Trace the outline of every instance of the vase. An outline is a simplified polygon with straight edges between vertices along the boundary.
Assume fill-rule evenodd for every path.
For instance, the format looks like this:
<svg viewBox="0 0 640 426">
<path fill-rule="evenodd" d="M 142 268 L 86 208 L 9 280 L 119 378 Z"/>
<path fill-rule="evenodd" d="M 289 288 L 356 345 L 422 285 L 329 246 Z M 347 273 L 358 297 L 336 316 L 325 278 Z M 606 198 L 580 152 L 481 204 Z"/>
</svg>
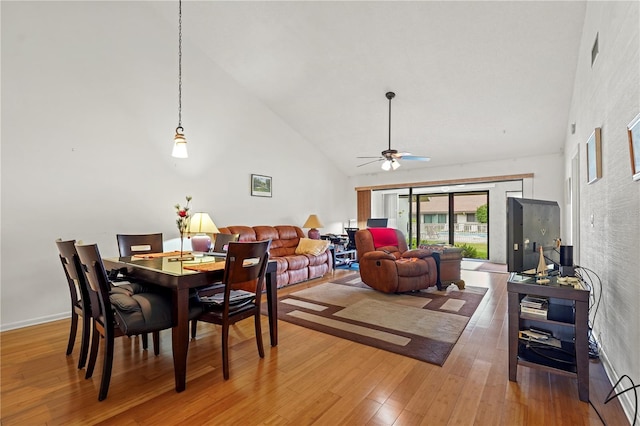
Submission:
<svg viewBox="0 0 640 426">
<path fill-rule="evenodd" d="M 182 261 L 193 260 L 194 256 L 190 254 L 189 255 L 185 255 L 183 250 L 184 244 L 184 235 L 185 234 L 181 233 L 180 238 L 180 247 L 179 256 L 175 257 L 171 257 L 167 259 L 172 262 L 177 261 Z"/>
</svg>

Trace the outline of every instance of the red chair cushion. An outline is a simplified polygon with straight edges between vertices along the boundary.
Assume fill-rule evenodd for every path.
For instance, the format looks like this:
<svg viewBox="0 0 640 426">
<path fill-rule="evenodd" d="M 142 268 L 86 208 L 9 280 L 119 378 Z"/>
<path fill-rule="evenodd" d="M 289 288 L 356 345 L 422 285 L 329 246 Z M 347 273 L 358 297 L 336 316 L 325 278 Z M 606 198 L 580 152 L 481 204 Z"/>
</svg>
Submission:
<svg viewBox="0 0 640 426">
<path fill-rule="evenodd" d="M 391 228 L 369 228 L 373 240 L 374 246 L 377 249 L 381 247 L 388 246 L 398 246 L 398 242 L 397 235 L 395 229 Z"/>
</svg>

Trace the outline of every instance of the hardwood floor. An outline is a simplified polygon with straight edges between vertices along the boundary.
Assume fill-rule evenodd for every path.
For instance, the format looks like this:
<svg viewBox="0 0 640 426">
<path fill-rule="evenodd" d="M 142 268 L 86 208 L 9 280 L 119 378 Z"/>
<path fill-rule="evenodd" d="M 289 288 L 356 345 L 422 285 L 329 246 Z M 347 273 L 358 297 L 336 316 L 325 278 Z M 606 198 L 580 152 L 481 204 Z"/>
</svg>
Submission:
<svg viewBox="0 0 640 426">
<path fill-rule="evenodd" d="M 65 356 L 69 324 L 66 320 L 1 333 L 1 425 L 72 424 L 139 425 L 203 424 L 374 425 L 603 425 L 592 405 L 578 401 L 576 380 L 523 367 L 518 370 L 518 383 L 508 382 L 506 274 L 463 271 L 462 278 L 470 285 L 488 287 L 488 292 L 444 365 L 440 367 L 306 329 L 283 321 L 279 321 L 279 346 L 270 348 L 266 316 L 263 322 L 266 355 L 262 360 L 258 357 L 251 319 L 244 321 L 232 329 L 230 340 L 230 380 L 223 381 L 219 327 L 208 324 L 198 324 L 198 337 L 191 341 L 188 356 L 187 389 L 180 394 L 174 391 L 170 330 L 161 333 L 161 354 L 156 358 L 151 351 L 142 351 L 139 338 L 117 338 L 113 371 L 108 398 L 101 403 L 97 399 L 101 373 L 101 355 L 93 379 L 84 380 L 84 370 L 77 370 L 78 341 L 72 355 Z M 618 402 L 601 404 L 611 387 L 600 364 L 591 362 L 591 400 L 608 426 L 629 424 Z M 333 277 L 280 289 L 279 295 L 324 282 Z M 346 273 L 338 270 L 335 276 Z"/>
</svg>

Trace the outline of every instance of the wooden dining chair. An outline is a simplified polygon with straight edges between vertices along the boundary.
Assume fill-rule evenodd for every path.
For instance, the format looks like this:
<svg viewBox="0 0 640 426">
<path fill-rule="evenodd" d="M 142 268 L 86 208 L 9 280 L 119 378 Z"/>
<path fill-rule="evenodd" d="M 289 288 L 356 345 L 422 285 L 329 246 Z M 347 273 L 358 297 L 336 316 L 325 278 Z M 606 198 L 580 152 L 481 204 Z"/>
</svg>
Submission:
<svg viewBox="0 0 640 426">
<path fill-rule="evenodd" d="M 81 282 L 84 278 L 83 274 L 79 273 L 80 269 L 78 256 L 75 246 L 75 240 L 63 241 L 59 238 L 56 243 L 59 253 L 59 257 L 62 264 L 69 289 L 71 300 L 71 321 L 70 332 L 67 346 L 66 355 L 71 355 L 75 343 L 79 319 L 82 319 L 82 333 L 79 358 L 78 361 L 78 370 L 85 366 L 89 347 L 91 323 L 89 296 L 86 290 L 86 286 Z"/>
<path fill-rule="evenodd" d="M 78 370 L 85 366 L 89 348 L 90 341 L 91 321 L 90 300 L 86 285 L 83 281 L 85 277 L 81 270 L 75 240 L 62 241 L 62 238 L 55 241 L 59 251 L 59 256 L 62 264 L 70 291 L 71 301 L 71 323 L 70 332 L 66 355 L 71 355 L 75 343 L 79 319 L 82 319 L 82 334 L 80 351 L 78 363 Z M 140 293 L 146 291 L 146 287 L 137 283 L 121 282 L 117 286 L 110 283 L 110 293 L 123 293 L 129 295 Z M 141 336 L 143 349 L 148 349 L 148 337 L 145 332 Z M 154 342 L 154 351 L 157 356 L 159 349 L 159 342 Z"/>
<path fill-rule="evenodd" d="M 163 233 L 152 233 L 150 234 L 116 234 L 120 257 L 154 253 L 163 253 Z M 197 320 L 191 320 L 191 336 L 195 339 L 197 332 Z"/>
<path fill-rule="evenodd" d="M 264 358 L 264 352 L 261 328 L 260 307 L 266 269 L 269 257 L 270 240 L 255 242 L 231 242 L 228 247 L 222 289 L 215 290 L 220 297 L 220 301 L 216 300 L 215 294 L 199 294 L 200 299 L 203 303 L 204 311 L 198 319 L 202 321 L 222 325 L 222 333 L 223 376 L 226 381 L 229 377 L 229 350 L 228 345 L 230 325 L 246 318 L 253 317 L 255 326 L 256 341 L 260 358 Z M 240 293 L 239 297 L 235 296 Z"/>
<path fill-rule="evenodd" d="M 163 233 L 154 233 L 150 234 L 116 234 L 119 252 L 121 257 L 152 253 L 159 253 L 163 252 Z"/>
<path fill-rule="evenodd" d="M 110 383 L 114 351 L 114 338 L 125 335 L 129 336 L 150 333 L 154 333 L 154 343 L 159 342 L 159 331 L 172 327 L 172 305 L 170 296 L 158 293 L 147 293 L 129 294 L 122 292 L 111 292 L 111 287 L 97 245 L 76 245 L 80 267 L 85 279 L 80 281 L 84 283 L 91 305 L 90 311 L 93 325 L 90 351 L 85 378 L 92 377 L 98 353 L 100 338 L 104 338 L 103 370 L 98 398 L 99 402 L 106 398 Z M 159 354 L 159 349 L 156 345 L 154 353 Z"/>
</svg>

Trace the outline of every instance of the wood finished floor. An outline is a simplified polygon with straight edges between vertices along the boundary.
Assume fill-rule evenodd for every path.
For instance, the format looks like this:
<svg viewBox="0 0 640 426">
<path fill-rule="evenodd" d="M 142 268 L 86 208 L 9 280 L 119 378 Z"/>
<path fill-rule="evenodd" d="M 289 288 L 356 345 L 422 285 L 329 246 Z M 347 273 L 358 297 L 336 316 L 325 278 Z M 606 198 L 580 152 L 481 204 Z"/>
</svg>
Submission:
<svg viewBox="0 0 640 426">
<path fill-rule="evenodd" d="M 248 425 L 544 425 L 603 425 L 591 404 L 578 401 L 576 380 L 523 367 L 518 370 L 518 383 L 508 382 L 506 274 L 462 271 L 467 284 L 490 288 L 444 365 L 440 367 L 309 330 L 283 321 L 279 321 L 279 346 L 269 347 L 267 320 L 262 321 L 266 355 L 262 361 L 257 355 L 252 320 L 245 320 L 231 331 L 230 356 L 231 379 L 224 382 L 221 369 L 220 329 L 211 324 L 199 324 L 197 338 L 189 343 L 187 390 L 176 394 L 174 386 L 170 330 L 161 333 L 161 354 L 155 358 L 152 351 L 143 351 L 138 338 L 118 338 L 109 397 L 103 402 L 96 401 L 101 374 L 101 355 L 93 379 L 84 380 L 85 371 L 76 369 L 79 339 L 72 355 L 65 356 L 69 322 L 65 320 L 1 333 L 1 422 L 2 426 L 47 424 L 110 425 L 221 425 L 225 424 Z M 618 401 L 602 405 L 610 386 L 598 362 L 591 364 L 591 399 L 607 425 L 628 425 Z M 330 280 L 330 277 L 278 290 L 280 295 Z M 338 270 L 335 276 L 350 272 Z"/>
</svg>

